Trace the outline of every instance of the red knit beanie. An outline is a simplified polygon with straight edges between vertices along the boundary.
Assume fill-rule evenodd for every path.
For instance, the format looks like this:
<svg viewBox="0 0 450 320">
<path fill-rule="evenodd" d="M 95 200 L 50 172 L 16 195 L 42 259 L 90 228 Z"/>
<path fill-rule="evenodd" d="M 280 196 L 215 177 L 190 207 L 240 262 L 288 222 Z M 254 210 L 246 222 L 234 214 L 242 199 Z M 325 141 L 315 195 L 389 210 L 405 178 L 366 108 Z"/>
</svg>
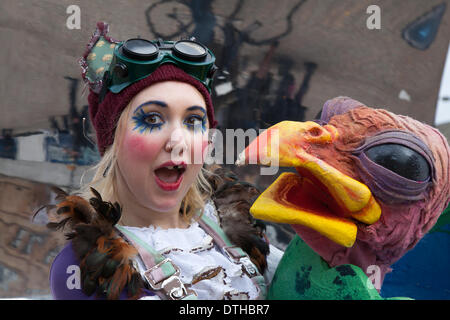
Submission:
<svg viewBox="0 0 450 320">
<path fill-rule="evenodd" d="M 115 130 L 118 120 L 122 112 L 136 94 L 142 90 L 157 82 L 170 81 L 178 81 L 188 83 L 197 89 L 202 95 L 205 101 L 210 128 L 216 127 L 217 123 L 214 117 L 214 111 L 212 101 L 209 92 L 203 84 L 173 64 L 168 63 L 160 66 L 152 73 L 147 77 L 127 87 L 120 92 L 116 94 L 109 91 L 105 96 L 104 100 L 99 104 L 99 96 L 91 90 L 88 97 L 90 118 L 93 125 L 96 131 L 97 137 L 97 143 L 100 154 L 103 155 L 109 146 L 113 144 Z"/>
</svg>

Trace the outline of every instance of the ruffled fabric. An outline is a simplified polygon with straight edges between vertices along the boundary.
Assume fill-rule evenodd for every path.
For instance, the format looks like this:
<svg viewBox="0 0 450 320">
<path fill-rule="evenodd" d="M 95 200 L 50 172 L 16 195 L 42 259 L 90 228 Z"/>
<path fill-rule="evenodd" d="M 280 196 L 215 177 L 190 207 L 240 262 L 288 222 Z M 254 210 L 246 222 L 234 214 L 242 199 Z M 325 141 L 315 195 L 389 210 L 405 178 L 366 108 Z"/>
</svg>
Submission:
<svg viewBox="0 0 450 320">
<path fill-rule="evenodd" d="M 220 249 L 215 246 L 213 242 L 213 238 L 202 229 L 197 222 L 193 222 L 187 229 L 178 228 L 164 229 L 152 226 L 142 228 L 125 226 L 126 229 L 134 233 L 163 255 L 172 260 L 174 264 L 178 266 L 181 272 L 180 277 L 185 284 L 192 284 L 191 288 L 195 290 L 200 300 L 243 299 L 256 299 L 258 296 L 258 290 L 251 280 L 242 270 L 241 265 L 234 263 L 221 253 Z M 204 213 L 217 222 L 218 220 L 213 207 L 208 203 L 205 207 Z M 141 261 L 137 261 L 141 274 L 145 271 L 145 267 Z M 215 275 L 210 278 L 203 276 L 209 273 Z"/>
</svg>

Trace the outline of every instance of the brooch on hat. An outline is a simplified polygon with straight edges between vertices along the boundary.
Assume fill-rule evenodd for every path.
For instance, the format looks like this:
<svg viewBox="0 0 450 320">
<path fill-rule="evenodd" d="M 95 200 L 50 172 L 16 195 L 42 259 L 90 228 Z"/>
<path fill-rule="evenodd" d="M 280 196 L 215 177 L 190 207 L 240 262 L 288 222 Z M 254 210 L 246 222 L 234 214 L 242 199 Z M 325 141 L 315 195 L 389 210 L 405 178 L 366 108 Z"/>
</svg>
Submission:
<svg viewBox="0 0 450 320">
<path fill-rule="evenodd" d="M 79 59 L 79 63 L 82 69 L 82 78 L 89 86 L 93 92 L 99 94 L 101 90 L 103 82 L 104 73 L 108 70 L 112 60 L 115 46 L 120 42 L 108 36 L 109 26 L 106 22 L 98 22 L 96 29 L 87 45 L 87 48 L 82 58 Z"/>
</svg>

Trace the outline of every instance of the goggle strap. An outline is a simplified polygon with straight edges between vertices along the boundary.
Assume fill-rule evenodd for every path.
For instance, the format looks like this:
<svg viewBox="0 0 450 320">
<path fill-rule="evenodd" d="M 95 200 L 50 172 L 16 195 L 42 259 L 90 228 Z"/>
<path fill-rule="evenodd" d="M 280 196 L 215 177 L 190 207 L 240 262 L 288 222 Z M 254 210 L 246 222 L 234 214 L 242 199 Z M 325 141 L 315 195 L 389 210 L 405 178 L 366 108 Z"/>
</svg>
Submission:
<svg viewBox="0 0 450 320">
<path fill-rule="evenodd" d="M 108 91 L 109 83 L 109 71 L 106 71 L 103 76 L 102 83 L 101 92 L 100 90 L 99 97 L 99 104 L 103 101 L 106 95 L 109 90 Z"/>
</svg>

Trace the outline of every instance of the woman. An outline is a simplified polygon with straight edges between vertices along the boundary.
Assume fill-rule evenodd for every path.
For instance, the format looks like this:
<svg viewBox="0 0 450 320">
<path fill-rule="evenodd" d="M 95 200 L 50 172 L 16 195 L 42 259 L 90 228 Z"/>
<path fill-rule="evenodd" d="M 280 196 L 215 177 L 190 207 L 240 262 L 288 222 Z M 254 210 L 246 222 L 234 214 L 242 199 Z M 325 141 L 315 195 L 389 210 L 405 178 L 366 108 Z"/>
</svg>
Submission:
<svg viewBox="0 0 450 320">
<path fill-rule="evenodd" d="M 203 46 L 190 40 L 179 43 L 135 39 L 119 42 L 107 36 L 107 24 L 99 23 L 82 61 L 83 77 L 90 86 L 89 105 L 91 120 L 96 130 L 98 146 L 102 157 L 93 180 L 85 189 L 82 197 L 60 193 L 56 221 L 48 225 L 55 228 L 67 226 L 70 231 L 67 236 L 71 241 L 54 260 L 50 275 L 52 294 L 57 299 L 133 298 L 140 299 L 264 299 L 266 286 L 271 277 L 270 271 L 262 277 L 269 247 L 261 238 L 261 234 L 249 224 L 234 223 L 238 239 L 247 238 L 239 244 L 246 248 L 247 253 L 233 243 L 219 226 L 219 218 L 213 200 L 213 189 L 204 175 L 203 159 L 208 143 L 208 130 L 216 125 L 210 94 L 210 87 L 215 66 L 213 54 Z M 273 270 L 281 255 L 275 248 L 271 247 L 274 265 L 269 258 L 269 270 Z"/>
</svg>

